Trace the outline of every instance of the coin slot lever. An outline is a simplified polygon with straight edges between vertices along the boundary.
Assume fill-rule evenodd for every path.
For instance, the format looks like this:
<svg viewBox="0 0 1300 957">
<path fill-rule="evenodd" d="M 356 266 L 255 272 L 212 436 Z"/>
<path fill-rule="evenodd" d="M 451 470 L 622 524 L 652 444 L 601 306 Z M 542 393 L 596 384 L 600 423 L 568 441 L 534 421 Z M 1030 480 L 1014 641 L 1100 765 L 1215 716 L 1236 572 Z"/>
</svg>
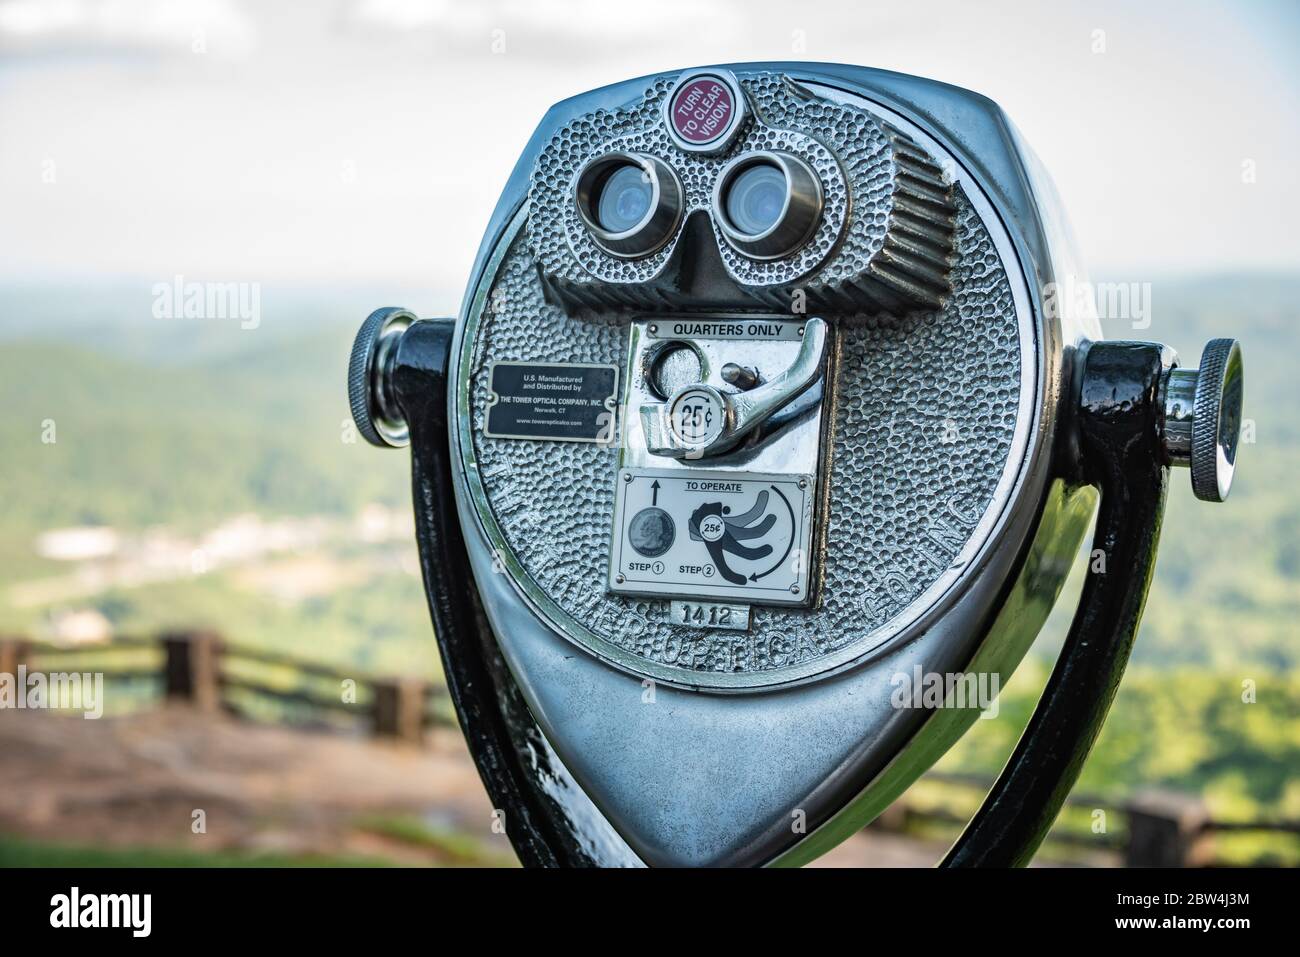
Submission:
<svg viewBox="0 0 1300 957">
<path fill-rule="evenodd" d="M 811 318 L 803 326 L 803 339 L 799 351 L 790 367 L 769 381 L 747 391 L 725 393 L 703 382 L 686 385 L 678 389 L 665 403 L 641 406 L 641 415 L 649 453 L 676 458 L 697 457 L 723 452 L 733 447 L 752 431 L 811 387 L 822 376 L 829 328 L 823 319 Z"/>
</svg>

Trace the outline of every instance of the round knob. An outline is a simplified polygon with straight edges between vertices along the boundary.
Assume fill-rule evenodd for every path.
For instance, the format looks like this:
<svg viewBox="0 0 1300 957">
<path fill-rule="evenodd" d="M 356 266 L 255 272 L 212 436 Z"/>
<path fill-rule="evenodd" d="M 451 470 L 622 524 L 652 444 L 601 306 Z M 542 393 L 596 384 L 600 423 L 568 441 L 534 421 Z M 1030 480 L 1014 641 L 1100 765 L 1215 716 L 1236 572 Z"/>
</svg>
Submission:
<svg viewBox="0 0 1300 957">
<path fill-rule="evenodd" d="M 1203 350 L 1200 369 L 1194 370 L 1173 369 L 1166 384 L 1164 442 L 1171 464 L 1190 467 L 1193 492 L 1200 500 L 1221 502 L 1226 499 L 1232 483 L 1241 427 L 1244 381 L 1241 349 L 1236 339 L 1212 339 Z"/>
<path fill-rule="evenodd" d="M 370 444 L 381 447 L 402 447 L 409 444 L 409 429 L 393 394 L 390 376 L 397 344 L 405 330 L 419 319 L 408 310 L 397 307 L 385 307 L 372 312 L 361 326 L 354 341 L 348 369 L 348 390 L 352 416 L 359 432 Z"/>
</svg>

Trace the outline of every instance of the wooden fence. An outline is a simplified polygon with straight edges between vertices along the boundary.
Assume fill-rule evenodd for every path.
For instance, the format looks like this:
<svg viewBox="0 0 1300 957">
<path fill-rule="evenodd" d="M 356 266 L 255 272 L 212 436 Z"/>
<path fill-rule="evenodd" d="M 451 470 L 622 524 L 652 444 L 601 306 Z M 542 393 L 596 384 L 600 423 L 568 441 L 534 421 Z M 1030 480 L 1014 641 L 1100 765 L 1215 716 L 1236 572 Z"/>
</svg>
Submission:
<svg viewBox="0 0 1300 957">
<path fill-rule="evenodd" d="M 151 637 L 118 636 L 106 645 L 65 647 L 0 636 L 0 673 L 15 674 L 21 664 L 31 671 L 73 671 L 102 673 L 107 684 L 144 686 L 143 703 L 162 698 L 204 711 L 233 713 L 253 718 L 330 723 L 331 715 L 379 736 L 418 744 L 429 727 L 457 723 L 443 687 L 420 679 L 368 676 L 298 659 L 289 655 L 231 644 L 218 634 L 204 631 L 178 631 Z M 1082 855 L 1103 851 L 1128 866 L 1195 866 L 1215 863 L 1211 839 L 1214 834 L 1258 832 L 1289 840 L 1300 834 L 1300 821 L 1218 821 L 1211 818 L 1199 797 L 1146 790 L 1121 803 L 1082 792 L 1073 792 L 1048 840 L 1059 858 L 1073 849 Z M 931 772 L 921 780 L 969 799 L 960 811 L 922 803 L 913 792 L 892 806 L 871 826 L 899 832 L 956 831 L 993 782 L 985 776 Z M 1095 827 L 1097 811 L 1103 812 L 1101 830 Z"/>
<path fill-rule="evenodd" d="M 1212 819 L 1203 800 L 1195 795 L 1147 788 L 1122 801 L 1080 791 L 1071 792 L 1045 846 L 1053 853 L 1040 856 L 1060 861 L 1070 861 L 1074 855 L 1105 854 L 1127 867 L 1198 867 L 1224 863 L 1216 855 L 1214 835 L 1256 833 L 1287 841 L 1300 834 L 1300 820 L 1227 821 Z M 954 833 L 966 824 L 971 810 L 992 787 L 993 779 L 984 775 L 929 771 L 921 781 L 940 785 L 970 798 L 962 812 L 915 802 L 915 798 L 906 796 L 885 811 L 873 826 L 906 834 L 935 830 Z"/>
<path fill-rule="evenodd" d="M 144 689 L 133 696 L 145 701 L 161 699 L 185 704 L 204 712 L 227 712 L 254 717 L 265 714 L 289 721 L 302 720 L 311 723 L 358 723 L 376 736 L 419 742 L 428 726 L 456 724 L 443 686 L 415 678 L 378 677 L 301 660 L 289 655 L 231 644 L 216 632 L 180 631 L 145 637 L 117 636 L 106 645 L 58 646 L 16 638 L 0 638 L 0 672 L 16 674 L 19 666 L 42 672 L 72 671 L 102 673 L 106 684 Z"/>
</svg>

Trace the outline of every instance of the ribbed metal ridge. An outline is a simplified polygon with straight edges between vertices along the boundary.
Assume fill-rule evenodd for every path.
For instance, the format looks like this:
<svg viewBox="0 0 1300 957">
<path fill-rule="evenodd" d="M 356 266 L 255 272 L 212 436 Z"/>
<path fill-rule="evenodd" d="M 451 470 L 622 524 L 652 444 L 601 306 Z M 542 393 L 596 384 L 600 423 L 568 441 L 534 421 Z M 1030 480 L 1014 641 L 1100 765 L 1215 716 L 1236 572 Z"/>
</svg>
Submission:
<svg viewBox="0 0 1300 957">
<path fill-rule="evenodd" d="M 1218 444 L 1225 373 L 1234 343 L 1232 338 L 1213 339 L 1207 344 L 1202 353 L 1193 405 L 1193 424 L 1190 463 L 1192 488 L 1197 498 L 1212 501 L 1220 500 L 1218 457 Z"/>
</svg>

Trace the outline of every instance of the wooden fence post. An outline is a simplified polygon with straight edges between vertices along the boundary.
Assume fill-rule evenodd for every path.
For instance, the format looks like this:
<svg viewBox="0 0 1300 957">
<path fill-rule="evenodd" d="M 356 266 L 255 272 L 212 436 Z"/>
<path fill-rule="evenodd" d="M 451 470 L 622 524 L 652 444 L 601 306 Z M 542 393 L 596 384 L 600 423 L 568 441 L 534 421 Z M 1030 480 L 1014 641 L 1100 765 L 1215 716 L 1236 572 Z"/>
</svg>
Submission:
<svg viewBox="0 0 1300 957">
<path fill-rule="evenodd" d="M 1126 867 L 1181 867 L 1195 864 L 1192 851 L 1197 839 L 1204 831 L 1209 820 L 1207 808 L 1199 797 L 1166 791 L 1153 790 L 1136 794 L 1126 805 L 1128 828 L 1125 861 Z"/>
<path fill-rule="evenodd" d="M 374 699 L 373 704 L 374 732 L 377 736 L 392 737 L 415 744 L 420 744 L 423 740 L 426 692 L 427 684 L 419 679 L 394 679 L 377 679 L 372 682 Z"/>
<path fill-rule="evenodd" d="M 16 636 L 0 636 L 0 673 L 16 676 L 19 665 L 26 663 L 29 651 L 29 644 L 24 638 Z"/>
<path fill-rule="evenodd" d="M 221 710 L 221 662 L 222 640 L 218 634 L 210 632 L 180 632 L 161 635 L 161 641 L 165 650 L 164 675 L 164 691 L 167 699 L 186 701 L 198 710 L 210 713 Z"/>
<path fill-rule="evenodd" d="M 910 809 L 904 800 L 896 799 L 878 815 L 871 825 L 883 830 L 898 833 L 906 831 L 910 815 Z"/>
</svg>

